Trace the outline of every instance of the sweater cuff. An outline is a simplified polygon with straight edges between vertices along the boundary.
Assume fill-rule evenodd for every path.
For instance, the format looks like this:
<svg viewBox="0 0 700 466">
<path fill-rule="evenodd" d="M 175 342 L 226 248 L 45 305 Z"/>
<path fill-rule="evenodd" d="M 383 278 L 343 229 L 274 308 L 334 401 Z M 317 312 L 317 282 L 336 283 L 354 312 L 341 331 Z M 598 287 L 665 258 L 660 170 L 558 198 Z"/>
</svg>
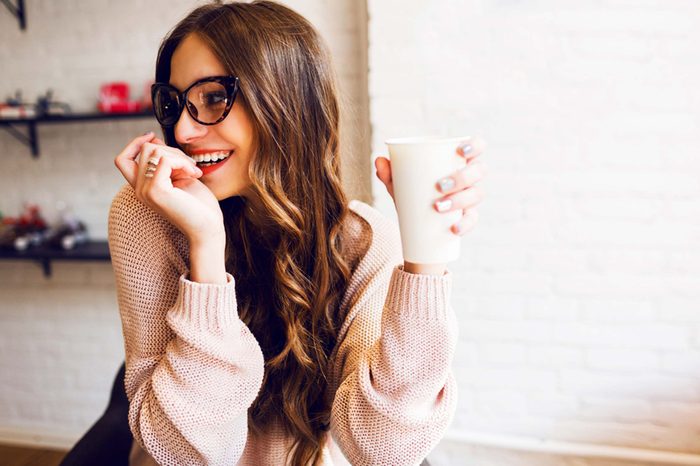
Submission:
<svg viewBox="0 0 700 466">
<path fill-rule="evenodd" d="M 177 301 L 169 313 L 169 318 L 182 322 L 187 322 L 199 330 L 217 333 L 222 330 L 238 325 L 238 318 L 234 276 L 227 272 L 226 276 L 227 284 L 209 284 L 194 282 L 187 279 L 185 274 L 181 275 L 179 281 L 179 291 Z"/>
<path fill-rule="evenodd" d="M 450 300 L 452 284 L 452 274 L 448 269 L 443 276 L 434 275 L 409 273 L 403 270 L 403 265 L 396 265 L 391 276 L 385 307 L 401 315 L 432 320 L 443 321 L 447 319 L 448 310 L 450 306 Z"/>
</svg>

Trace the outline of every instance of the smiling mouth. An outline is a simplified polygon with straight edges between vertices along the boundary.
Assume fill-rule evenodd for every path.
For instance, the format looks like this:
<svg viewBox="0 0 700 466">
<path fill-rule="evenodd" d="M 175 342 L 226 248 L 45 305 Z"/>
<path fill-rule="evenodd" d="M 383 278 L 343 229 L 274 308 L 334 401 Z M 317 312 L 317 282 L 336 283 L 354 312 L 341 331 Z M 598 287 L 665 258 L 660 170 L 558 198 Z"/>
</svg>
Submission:
<svg viewBox="0 0 700 466">
<path fill-rule="evenodd" d="M 232 155 L 234 151 L 233 150 L 229 151 L 219 151 L 203 154 L 189 155 L 190 158 L 195 161 L 197 166 L 201 168 L 205 167 L 209 167 L 217 164 L 225 160 Z"/>
</svg>

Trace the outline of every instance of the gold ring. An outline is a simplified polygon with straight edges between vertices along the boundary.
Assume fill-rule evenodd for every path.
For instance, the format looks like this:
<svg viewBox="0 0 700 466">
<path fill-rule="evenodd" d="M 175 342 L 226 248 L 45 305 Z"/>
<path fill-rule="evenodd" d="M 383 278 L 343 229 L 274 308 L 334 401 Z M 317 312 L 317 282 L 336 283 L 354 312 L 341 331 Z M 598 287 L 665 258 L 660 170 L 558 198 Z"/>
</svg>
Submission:
<svg viewBox="0 0 700 466">
<path fill-rule="evenodd" d="M 151 157 L 147 162 L 147 164 L 153 166 L 153 167 L 157 167 L 160 159 L 155 157 Z"/>
<path fill-rule="evenodd" d="M 147 172 L 145 175 L 146 178 L 152 178 L 154 177 L 154 173 L 152 172 Z"/>
</svg>

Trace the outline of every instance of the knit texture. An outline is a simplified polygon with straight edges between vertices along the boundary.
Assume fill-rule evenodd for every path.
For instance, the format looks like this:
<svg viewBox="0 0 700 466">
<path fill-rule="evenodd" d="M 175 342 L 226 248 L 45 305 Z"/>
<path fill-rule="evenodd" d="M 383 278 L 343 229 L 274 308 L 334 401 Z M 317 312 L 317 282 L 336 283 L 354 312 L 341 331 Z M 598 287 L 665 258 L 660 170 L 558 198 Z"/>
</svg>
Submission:
<svg viewBox="0 0 700 466">
<path fill-rule="evenodd" d="M 125 185 L 113 200 L 109 214 L 109 242 L 124 337 L 126 361 L 125 389 L 130 402 L 129 423 L 135 440 L 130 465 L 283 465 L 292 441 L 278 425 L 269 425 L 263 436 L 254 436 L 247 427 L 247 411 L 260 392 L 265 364 L 259 343 L 238 316 L 234 277 L 227 273 L 227 284 L 203 284 L 189 281 L 189 254 L 187 238 L 168 221 L 137 200 L 131 186 Z M 357 264 L 341 301 L 338 342 L 329 359 L 329 397 L 333 399 L 330 432 L 324 450 L 324 465 L 414 465 L 420 463 L 440 440 L 455 414 L 457 391 L 451 369 L 457 338 L 456 316 L 450 304 L 452 273 L 438 276 L 405 273 L 398 226 L 365 203 L 355 200 L 349 202 L 351 229 L 344 253 Z"/>
</svg>

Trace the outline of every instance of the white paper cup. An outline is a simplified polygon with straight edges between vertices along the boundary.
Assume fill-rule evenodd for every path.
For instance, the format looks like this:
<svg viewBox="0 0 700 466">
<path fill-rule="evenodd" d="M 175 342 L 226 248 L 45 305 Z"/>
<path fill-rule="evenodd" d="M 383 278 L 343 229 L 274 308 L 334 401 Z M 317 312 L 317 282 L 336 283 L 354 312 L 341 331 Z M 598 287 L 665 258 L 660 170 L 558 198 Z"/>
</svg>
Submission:
<svg viewBox="0 0 700 466">
<path fill-rule="evenodd" d="M 450 227 L 459 221 L 462 215 L 461 209 L 445 213 L 436 212 L 434 202 L 445 195 L 437 190 L 437 181 L 466 165 L 466 160 L 456 152 L 458 145 L 470 138 L 411 137 L 409 138 L 394 138 L 384 141 L 388 148 L 390 158 L 395 204 L 398 216 L 404 260 L 415 264 L 440 264 L 458 260 L 460 253 L 461 237 L 451 232 Z"/>
</svg>

